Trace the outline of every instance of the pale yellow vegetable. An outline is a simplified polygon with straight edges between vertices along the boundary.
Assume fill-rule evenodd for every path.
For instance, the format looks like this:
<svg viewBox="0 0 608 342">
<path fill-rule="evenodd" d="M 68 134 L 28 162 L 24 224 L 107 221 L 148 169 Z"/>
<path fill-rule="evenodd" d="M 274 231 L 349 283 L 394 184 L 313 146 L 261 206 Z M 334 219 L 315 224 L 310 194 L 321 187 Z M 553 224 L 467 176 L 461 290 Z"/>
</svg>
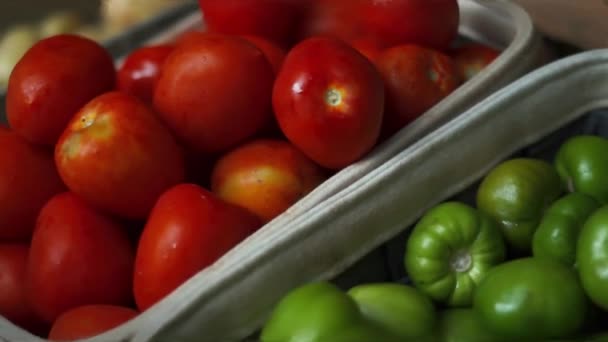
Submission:
<svg viewBox="0 0 608 342">
<path fill-rule="evenodd" d="M 102 5 L 101 16 L 110 31 L 114 32 L 118 32 L 128 28 L 153 16 L 158 14 L 162 11 L 183 3 L 189 0 L 102 0 Z"/>
<path fill-rule="evenodd" d="M 39 33 L 35 26 L 29 25 L 19 25 L 15 26 L 4 34 L 0 41 L 0 87 L 5 88 L 13 68 L 29 48 L 37 42 L 39 38 Z"/>
<path fill-rule="evenodd" d="M 50 15 L 43 20 L 40 25 L 40 34 L 41 38 L 45 38 L 51 36 L 66 33 L 71 33 L 79 29 L 82 25 L 82 20 L 80 16 L 76 13 L 71 11 L 60 11 L 62 12 L 57 12 Z"/>
</svg>

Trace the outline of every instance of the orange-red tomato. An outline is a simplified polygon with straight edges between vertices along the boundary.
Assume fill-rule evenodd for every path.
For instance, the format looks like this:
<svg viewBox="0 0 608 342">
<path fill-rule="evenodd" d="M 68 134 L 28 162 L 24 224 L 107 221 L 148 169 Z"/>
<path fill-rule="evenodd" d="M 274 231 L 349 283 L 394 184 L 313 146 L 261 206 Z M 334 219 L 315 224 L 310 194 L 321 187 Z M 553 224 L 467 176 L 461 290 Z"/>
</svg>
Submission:
<svg viewBox="0 0 608 342">
<path fill-rule="evenodd" d="M 499 56 L 500 51 L 486 45 L 478 43 L 467 43 L 451 50 L 450 55 L 454 61 L 460 76 L 463 81 L 466 81 L 470 79 L 489 65 Z"/>
<path fill-rule="evenodd" d="M 52 196 L 66 190 L 55 168 L 52 153 L 26 142 L 15 133 L 1 128 L 0 133 L 0 241 L 29 241 L 34 227 L 37 214 L 42 207 Z"/>
<path fill-rule="evenodd" d="M 25 244 L 0 244 L 0 315 L 19 326 L 34 333 L 38 333 L 44 329 L 45 325 L 40 317 L 35 314 L 27 298 L 25 287 L 27 262 L 29 250 L 29 246 Z"/>
<path fill-rule="evenodd" d="M 195 274 L 210 265 L 262 225 L 258 218 L 246 210 L 223 201 L 210 192 L 196 185 L 190 184 L 180 184 L 166 191 L 159 199 L 150 215 L 139 242 L 136 255 L 134 279 L 134 292 L 137 305 L 140 310 L 145 310 L 166 296 Z"/>
<path fill-rule="evenodd" d="M 275 43 L 264 38 L 256 36 L 241 36 L 245 39 L 260 49 L 265 55 L 267 59 L 272 66 L 275 75 L 278 74 L 284 60 L 286 54 L 285 50 Z"/>
<path fill-rule="evenodd" d="M 378 68 L 383 76 L 387 93 L 386 113 L 383 130 L 385 136 L 390 135 L 407 125 L 451 93 L 460 85 L 460 79 L 456 68 L 452 60 L 443 54 L 434 50 L 414 45 L 401 45 L 385 50 L 377 61 Z"/>
<path fill-rule="evenodd" d="M 224 152 L 256 134 L 270 119 L 272 86 L 275 75 L 269 62 L 261 50 L 242 38 L 216 34 L 200 35 L 195 43 L 179 45 L 165 63 L 155 93 L 154 104 L 164 120 L 177 136 L 191 147 L 201 152 L 210 153 Z"/>
<path fill-rule="evenodd" d="M 278 43 L 284 46 L 289 44 L 293 41 L 302 6 L 307 0 L 198 0 L 199 4 L 204 16 L 207 27 L 210 32 L 237 35 L 253 35 L 260 36 Z"/>
<path fill-rule="evenodd" d="M 55 157 L 57 167 L 62 178 L 69 189 L 102 210 L 121 216 L 134 219 L 145 219 L 160 194 L 168 188 L 183 181 L 184 177 L 184 157 L 181 149 L 169 131 L 143 102 L 130 95 L 118 92 L 112 92 L 99 96 L 90 102 L 72 119 L 56 146 Z"/>
<path fill-rule="evenodd" d="M 26 288 L 29 300 L 36 313 L 51 324 L 58 316 L 71 309 L 79 306 L 93 304 L 127 305 L 132 298 L 131 291 L 134 253 L 125 230 L 114 221 L 93 209 L 81 199 L 72 193 L 68 192 L 54 196 L 41 210 L 31 244 L 27 271 Z"/>
<path fill-rule="evenodd" d="M 98 335 L 121 325 L 137 316 L 138 312 L 130 308 L 118 306 L 106 305 L 87 305 L 85 306 L 77 307 L 67 311 L 58 317 L 54 323 L 48 336 L 49 340 L 56 341 L 71 341 L 88 338 Z"/>
<path fill-rule="evenodd" d="M 115 71 L 112 59 L 106 50 L 94 41 L 74 35 L 59 35 L 41 40 L 28 50 L 14 68 L 10 77 L 7 90 L 6 105 L 7 118 L 12 129 L 30 142 L 39 144 L 54 145 L 71 117 L 84 105 L 93 98 L 114 88 L 115 84 Z"/>
<path fill-rule="evenodd" d="M 241 146 L 222 157 L 215 166 L 212 176 L 212 189 L 214 193 L 224 200 L 247 209 L 258 216 L 264 222 L 268 222 L 283 212 L 301 198 L 318 186 L 325 178 L 324 171 L 288 142 L 277 140 L 260 139 Z"/>
<path fill-rule="evenodd" d="M 311 159 L 321 166 L 332 169 L 340 169 L 358 160 L 373 148 L 378 138 L 383 117 L 384 101 L 384 91 L 381 77 L 372 63 L 353 48 L 343 42 L 333 38 L 318 37 L 307 39 L 296 46 L 288 53 L 274 86 L 273 101 L 276 118 L 282 130 L 290 141 Z"/>
<path fill-rule="evenodd" d="M 117 76 L 117 89 L 137 97 L 147 103 L 152 103 L 154 91 L 157 82 L 160 75 L 160 71 L 166 59 L 174 48 L 172 45 L 155 45 L 151 46 L 147 46 L 137 49 L 128 55 L 121 67 L 119 68 Z"/>
</svg>

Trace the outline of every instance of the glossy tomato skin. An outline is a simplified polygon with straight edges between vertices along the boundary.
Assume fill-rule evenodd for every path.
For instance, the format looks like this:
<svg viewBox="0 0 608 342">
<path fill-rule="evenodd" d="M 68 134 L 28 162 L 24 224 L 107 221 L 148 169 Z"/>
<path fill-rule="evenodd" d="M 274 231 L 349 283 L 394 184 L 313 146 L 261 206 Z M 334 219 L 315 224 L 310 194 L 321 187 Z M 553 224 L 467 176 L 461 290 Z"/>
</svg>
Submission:
<svg viewBox="0 0 608 342">
<path fill-rule="evenodd" d="M 457 36 L 460 17 L 457 0 L 363 0 L 358 9 L 358 19 L 364 30 L 365 34 L 389 46 L 404 44 L 416 44 L 444 51 Z"/>
<path fill-rule="evenodd" d="M 579 236 L 576 247 L 576 262 L 582 284 L 587 294 L 594 303 L 603 310 L 608 310 L 608 295 L 606 292 L 606 286 L 608 286 L 608 276 L 605 271 L 605 266 L 607 262 L 608 258 L 605 247 L 608 243 L 608 206 L 604 205 L 593 213 L 585 222 Z"/>
<path fill-rule="evenodd" d="M 146 105 L 135 97 L 119 92 L 112 92 L 100 96 L 91 101 L 71 120 L 56 147 L 55 152 L 56 165 L 62 178 L 69 189 L 102 210 L 127 218 L 136 219 L 145 219 L 156 200 L 164 190 L 184 180 L 184 159 L 183 152 L 169 131 Z"/>
<path fill-rule="evenodd" d="M 384 90 L 381 77 L 370 61 L 347 44 L 334 38 L 318 37 L 308 39 L 295 46 L 288 54 L 274 86 L 273 101 L 276 119 L 288 139 L 312 160 L 324 167 L 331 169 L 340 169 L 358 160 L 373 148 L 378 138 L 383 119 L 384 101 Z"/>
<path fill-rule="evenodd" d="M 147 103 L 152 103 L 154 91 L 157 82 L 160 75 L 160 71 L 166 59 L 174 48 L 172 45 L 156 45 L 152 46 L 147 46 L 137 49 L 127 56 L 126 60 L 119 69 L 117 75 L 117 89 L 137 97 Z"/>
<path fill-rule="evenodd" d="M 26 283 L 27 287 L 28 297 L 36 313 L 50 323 L 67 310 L 83 305 L 96 304 L 127 305 L 131 298 L 131 290 L 134 253 L 125 230 L 111 219 L 96 211 L 73 193 L 67 192 L 53 197 L 40 212 L 31 245 Z"/>
<path fill-rule="evenodd" d="M 67 311 L 57 318 L 54 323 L 48 336 L 48 340 L 59 341 L 70 341 L 92 337 L 98 335 L 123 324 L 137 316 L 138 312 L 130 308 L 120 306 L 104 305 L 85 305 Z"/>
<path fill-rule="evenodd" d="M 271 40 L 284 46 L 292 42 L 300 15 L 301 3 L 305 0 L 198 0 L 209 32 L 236 35 L 257 35 Z"/>
<path fill-rule="evenodd" d="M 451 93 L 460 85 L 460 79 L 455 66 L 449 57 L 439 52 L 416 45 L 400 45 L 383 51 L 376 63 L 385 83 L 387 94 L 386 115 L 383 129 L 384 135 L 390 135 L 396 132 L 414 120 Z"/>
<path fill-rule="evenodd" d="M 468 81 L 484 69 L 496 59 L 500 55 L 500 51 L 486 45 L 478 43 L 468 43 L 452 49 L 449 54 L 454 61 L 459 72 L 460 76 L 463 81 Z"/>
<path fill-rule="evenodd" d="M 212 175 L 212 189 L 214 193 L 227 202 L 243 207 L 255 214 L 264 222 L 268 222 L 286 210 L 292 205 L 319 185 L 326 178 L 322 169 L 309 159 L 301 152 L 288 142 L 279 140 L 259 139 L 241 146 L 222 157 L 215 166 Z"/>
<path fill-rule="evenodd" d="M 271 102 L 272 86 L 275 75 L 269 62 L 261 50 L 242 38 L 216 34 L 198 36 L 195 43 L 179 45 L 166 61 L 155 92 L 154 103 L 162 118 L 181 140 L 191 147 L 203 153 L 217 153 L 226 151 L 257 133 L 271 119 Z"/>
<path fill-rule="evenodd" d="M 0 241 L 27 241 L 31 237 L 37 214 L 42 207 L 52 196 L 66 190 L 56 170 L 51 153 L 27 142 L 15 133 L 8 130 L 0 130 Z"/>
<path fill-rule="evenodd" d="M 566 338 L 576 334 L 583 325 L 588 308 L 588 301 L 575 270 L 555 260 L 531 257 L 512 260 L 497 266 L 483 279 L 476 292 L 473 304 L 473 308 L 489 331 L 513 341 L 542 341 L 561 338 Z"/>
<path fill-rule="evenodd" d="M 405 341 L 419 341 L 430 335 L 436 329 L 437 315 L 433 302 L 421 292 L 413 287 L 394 283 L 373 283 L 355 286 L 346 292 L 356 303 L 365 318 Z"/>
<path fill-rule="evenodd" d="M 29 246 L 25 244 L 0 244 L 0 287 L 2 290 L 0 293 L 0 315 L 17 325 L 25 329 L 35 333 L 43 329 L 45 325 L 42 320 L 33 310 L 27 298 L 25 287 L 27 263 L 29 250 Z"/>
<path fill-rule="evenodd" d="M 15 67 L 10 78 L 7 91 L 6 106 L 7 117 L 11 128 L 32 143 L 54 145 L 67 123 L 80 108 L 93 98 L 114 88 L 116 75 L 112 59 L 108 52 L 96 42 L 85 38 L 73 35 L 59 35 L 41 40 L 28 50 Z"/>
<path fill-rule="evenodd" d="M 242 37 L 260 49 L 264 54 L 271 65 L 276 76 L 279 72 L 286 55 L 285 51 L 282 47 L 275 43 L 262 37 L 248 35 Z"/>
<path fill-rule="evenodd" d="M 224 202 L 205 189 L 193 184 L 180 184 L 166 191 L 159 199 L 150 215 L 139 242 L 136 255 L 134 279 L 134 292 L 137 305 L 142 312 L 163 298 L 195 274 L 211 264 L 261 226 L 261 222 L 246 210 Z"/>
</svg>

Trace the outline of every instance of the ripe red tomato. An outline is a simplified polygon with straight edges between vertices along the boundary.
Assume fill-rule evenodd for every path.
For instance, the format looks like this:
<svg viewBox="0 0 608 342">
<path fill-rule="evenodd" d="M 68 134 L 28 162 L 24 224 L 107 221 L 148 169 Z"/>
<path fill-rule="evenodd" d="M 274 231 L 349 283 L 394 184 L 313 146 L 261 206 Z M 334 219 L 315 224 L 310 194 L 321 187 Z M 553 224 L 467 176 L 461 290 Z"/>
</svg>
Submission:
<svg viewBox="0 0 608 342">
<path fill-rule="evenodd" d="M 311 0 L 305 8 L 304 18 L 299 29 L 299 38 L 302 40 L 317 36 L 328 36 L 348 41 L 358 38 L 361 34 L 361 27 L 357 21 L 358 8 L 362 0 Z"/>
<path fill-rule="evenodd" d="M 154 103 L 163 118 L 176 134 L 190 146 L 202 152 L 209 153 L 224 152 L 257 133 L 270 119 L 272 86 L 275 75 L 269 62 L 261 50 L 242 38 L 215 34 L 208 34 L 197 37 L 196 44 L 180 44 L 168 58 L 163 68 L 155 93 Z"/>
<path fill-rule="evenodd" d="M 160 194 L 168 188 L 183 181 L 185 172 L 183 152 L 169 131 L 146 105 L 135 97 L 119 92 L 112 92 L 100 96 L 88 103 L 71 121 L 56 146 L 55 157 L 57 167 L 62 178 L 69 189 L 97 207 L 114 214 L 133 219 L 145 219 Z"/>
<path fill-rule="evenodd" d="M 340 169 L 359 159 L 373 147 L 378 138 L 382 121 L 384 105 L 384 92 L 382 79 L 372 63 L 354 49 L 343 42 L 333 38 L 318 37 L 308 39 L 295 46 L 288 54 L 275 83 L 273 94 L 274 109 L 278 123 L 289 140 L 315 162 L 329 169 Z"/>
<path fill-rule="evenodd" d="M 160 197 L 149 218 L 140 239 L 135 260 L 134 292 L 137 305 L 140 310 L 145 310 L 163 298 L 195 274 L 211 264 L 261 226 L 260 221 L 246 210 L 223 201 L 201 187 L 191 184 L 181 184 L 170 189 Z"/>
<path fill-rule="evenodd" d="M 362 0 L 358 9 L 359 13 L 357 17 L 366 35 L 370 36 L 388 46 L 393 46 L 403 44 L 416 44 L 440 50 L 448 49 L 449 44 L 457 37 L 459 21 L 459 8 L 457 0 Z"/>
<path fill-rule="evenodd" d="M 156 45 L 152 46 L 147 46 L 137 49 L 128 55 L 121 67 L 119 68 L 117 76 L 117 89 L 137 97 L 147 103 L 152 103 L 153 99 L 154 90 L 159 77 L 161 68 L 169 54 L 173 51 L 174 47 L 171 45 Z"/>
<path fill-rule="evenodd" d="M 325 178 L 321 169 L 287 141 L 262 139 L 251 142 L 240 147 L 223 156 L 215 166 L 212 176 L 212 189 L 214 193 L 227 202 L 243 207 L 255 214 L 264 222 L 268 222 L 283 212 L 301 198 L 318 186 Z"/>
<path fill-rule="evenodd" d="M 40 212 L 32 240 L 28 264 L 27 285 L 28 297 L 36 313 L 51 324 L 57 317 L 68 310 L 83 305 L 96 304 L 127 305 L 131 298 L 131 291 L 133 264 L 133 251 L 125 230 L 109 218 L 95 211 L 81 199 L 72 193 L 66 192 L 53 197 Z"/>
<path fill-rule="evenodd" d="M 49 334 L 48 339 L 54 341 L 71 341 L 88 338 L 98 335 L 121 325 L 134 318 L 138 315 L 137 311 L 126 307 L 107 305 L 87 305 L 85 306 L 77 307 L 66 312 L 59 316 L 54 323 Z"/>
<path fill-rule="evenodd" d="M 285 50 L 275 43 L 264 38 L 256 36 L 241 36 L 246 40 L 253 44 L 262 51 L 271 65 L 275 74 L 278 74 L 284 60 L 286 54 Z"/>
<path fill-rule="evenodd" d="M 371 61 L 374 62 L 378 59 L 382 52 L 386 47 L 379 41 L 372 38 L 366 37 L 362 37 L 360 38 L 354 39 L 348 42 L 350 45 L 366 57 Z"/>
<path fill-rule="evenodd" d="M 41 319 L 34 312 L 26 297 L 25 287 L 27 262 L 29 250 L 29 246 L 25 244 L 0 244 L 0 290 L 0 314 L 8 320 L 21 327 L 32 332 L 39 332 L 43 330 L 44 324 Z"/>
<path fill-rule="evenodd" d="M 30 142 L 49 145 L 54 145 L 69 120 L 83 105 L 96 96 L 113 89 L 115 82 L 115 71 L 112 58 L 104 48 L 94 41 L 74 35 L 59 35 L 39 41 L 27 51 L 12 71 L 7 89 L 6 106 L 7 118 L 12 129 Z"/>
<path fill-rule="evenodd" d="M 459 72 L 459 74 L 462 80 L 466 81 L 474 77 L 478 73 L 484 69 L 490 64 L 499 56 L 500 52 L 492 47 L 478 43 L 467 43 L 451 50 L 450 54 Z"/>
<path fill-rule="evenodd" d="M 387 98 L 386 112 L 383 130 L 383 135 L 388 136 L 399 130 L 425 112 L 457 88 L 461 84 L 457 69 L 451 59 L 440 52 L 414 45 L 401 45 L 385 50 L 377 61 L 377 65 L 384 79 Z"/>
<path fill-rule="evenodd" d="M 300 13 L 303 0 L 198 0 L 209 32 L 237 35 L 254 35 L 266 38 L 285 46 L 293 41 Z"/>
<path fill-rule="evenodd" d="M 44 204 L 54 195 L 66 189 L 55 168 L 52 153 L 30 144 L 21 138 L 15 133 L 8 130 L 0 130 L 0 241 L 28 241 L 34 228 L 36 216 Z"/>
</svg>

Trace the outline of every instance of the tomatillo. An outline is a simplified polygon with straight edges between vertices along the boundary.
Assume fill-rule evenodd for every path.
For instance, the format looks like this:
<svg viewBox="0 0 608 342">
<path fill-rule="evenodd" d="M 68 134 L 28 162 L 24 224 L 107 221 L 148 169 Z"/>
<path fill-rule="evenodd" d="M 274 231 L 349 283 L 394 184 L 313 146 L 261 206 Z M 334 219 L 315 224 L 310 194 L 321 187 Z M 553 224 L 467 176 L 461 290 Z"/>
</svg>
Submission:
<svg viewBox="0 0 608 342">
<path fill-rule="evenodd" d="M 569 337 L 578 332 L 584 324 L 588 307 L 588 301 L 574 269 L 554 260 L 545 258 L 533 258 L 529 257 L 510 261 L 495 267 L 480 284 L 475 295 L 473 307 L 488 329 L 501 336 L 510 338 L 514 341 L 521 340 L 541 341 L 544 339 Z"/>
<path fill-rule="evenodd" d="M 483 180 L 478 189 L 476 202 L 479 209 L 489 215 L 499 223 L 507 243 L 517 253 L 527 252 L 531 249 L 533 235 L 545 210 L 559 197 L 562 192 L 561 182 L 558 174 L 551 164 L 541 160 L 526 158 L 517 158 L 503 162 L 490 171 Z"/>
<path fill-rule="evenodd" d="M 574 266 L 576 259 L 576 246 L 579 234 L 587 218 L 601 205 L 591 197 L 582 193 L 574 192 L 563 197 L 554 202 L 545 213 L 538 228 L 534 234 L 532 248 L 534 256 L 552 258 L 569 266 Z"/>
<path fill-rule="evenodd" d="M 457 202 L 446 202 L 433 208 L 426 213 L 413 229 L 412 233 L 408 240 L 404 260 L 406 270 L 415 287 L 436 301 L 445 303 L 450 306 L 467 306 L 471 304 L 474 292 L 476 287 L 490 269 L 504 260 L 505 256 L 505 247 L 498 226 L 488 216 L 465 204 Z"/>
<path fill-rule="evenodd" d="M 589 297 L 596 305 L 605 310 L 608 310 L 608 204 L 595 211 L 587 220 L 583 226 L 577 243 L 576 260 L 581 281 L 584 288 Z"/>
<path fill-rule="evenodd" d="M 356 286 L 350 289 L 348 293 L 358 305 L 363 315 L 369 320 L 379 325 L 396 336 L 406 341 L 418 341 L 422 338 L 432 333 L 437 321 L 435 308 L 431 300 L 426 296 L 414 288 L 406 285 L 391 283 L 377 283 Z"/>
<path fill-rule="evenodd" d="M 599 136 L 585 135 L 578 135 L 567 140 L 560 146 L 555 159 L 555 166 L 563 182 L 569 191 L 578 191 L 589 195 L 593 197 L 602 204 L 608 203 L 608 139 Z"/>
<path fill-rule="evenodd" d="M 261 333 L 261 341 L 266 342 L 375 342 L 380 341 L 395 342 L 399 340 L 364 318 L 354 300 L 334 285 L 326 282 L 316 282 L 307 284 L 293 290 L 280 300 L 263 329 Z"/>
</svg>

